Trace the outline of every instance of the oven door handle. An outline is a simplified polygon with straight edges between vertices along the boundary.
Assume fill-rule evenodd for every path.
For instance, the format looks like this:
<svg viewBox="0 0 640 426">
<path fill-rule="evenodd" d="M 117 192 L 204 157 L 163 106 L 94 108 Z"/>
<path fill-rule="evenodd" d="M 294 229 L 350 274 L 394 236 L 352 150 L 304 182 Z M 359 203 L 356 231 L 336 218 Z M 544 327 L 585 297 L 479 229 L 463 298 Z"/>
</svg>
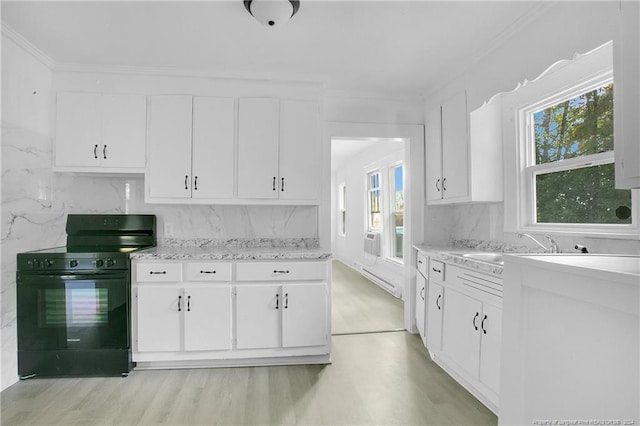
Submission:
<svg viewBox="0 0 640 426">
<path fill-rule="evenodd" d="M 63 274 L 48 273 L 46 274 L 26 274 L 18 272 L 20 277 L 17 281 L 23 285 L 27 285 L 31 283 L 39 283 L 44 281 L 48 282 L 55 281 L 59 282 L 62 281 L 83 281 L 92 280 L 115 279 L 122 279 L 128 277 L 128 271 L 122 271 L 116 272 L 112 271 L 108 273 L 85 273 Z"/>
</svg>

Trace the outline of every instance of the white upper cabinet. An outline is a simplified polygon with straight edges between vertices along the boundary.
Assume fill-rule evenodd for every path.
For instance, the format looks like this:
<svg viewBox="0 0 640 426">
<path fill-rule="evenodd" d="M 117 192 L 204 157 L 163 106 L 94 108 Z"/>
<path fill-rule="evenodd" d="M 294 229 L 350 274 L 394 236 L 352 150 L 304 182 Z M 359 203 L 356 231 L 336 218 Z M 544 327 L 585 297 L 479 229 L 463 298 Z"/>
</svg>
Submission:
<svg viewBox="0 0 640 426">
<path fill-rule="evenodd" d="M 233 197 L 233 183 L 235 108 L 233 98 L 198 97 L 184 96 L 153 96 L 150 102 L 149 139 L 149 160 L 146 179 L 147 193 L 147 202 L 177 202 L 196 199 L 205 200 L 230 199 Z"/>
<path fill-rule="evenodd" d="M 238 182 L 238 197 L 244 199 L 280 200 L 293 201 L 297 203 L 314 203 L 318 200 L 320 178 L 319 111 L 317 102 L 307 101 L 279 100 L 268 98 L 241 98 L 239 104 L 238 162 L 237 170 Z"/>
<path fill-rule="evenodd" d="M 502 158 L 501 113 L 499 103 L 495 100 L 468 114 L 466 92 L 461 92 L 426 114 L 426 195 L 428 204 L 441 204 L 463 202 L 485 202 L 502 200 Z"/>
<path fill-rule="evenodd" d="M 189 198 L 191 194 L 191 145 L 192 123 L 192 100 L 190 96 L 155 96 L 150 98 L 149 141 L 149 159 L 146 180 L 149 198 Z"/>
<path fill-rule="evenodd" d="M 640 119 L 640 66 L 640 5 L 636 2 L 620 2 L 620 31 L 618 40 L 614 40 L 614 122 L 616 188 L 640 188 Z"/>
<path fill-rule="evenodd" d="M 277 99 L 265 98 L 242 98 L 239 102 L 238 166 L 238 197 L 244 198 L 277 199 L 280 187 L 278 180 L 279 111 L 279 103 Z"/>
<path fill-rule="evenodd" d="M 146 119 L 146 97 L 141 95 L 61 92 L 56 97 L 56 133 L 54 170 L 61 171 L 106 172 L 112 173 L 125 172 L 144 172 L 145 162 Z"/>
<path fill-rule="evenodd" d="M 318 102 L 308 101 L 281 100 L 280 105 L 280 132 L 279 165 L 280 189 L 279 198 L 287 200 L 315 200 L 319 198 L 320 186 L 321 163 L 319 115 Z"/>
</svg>

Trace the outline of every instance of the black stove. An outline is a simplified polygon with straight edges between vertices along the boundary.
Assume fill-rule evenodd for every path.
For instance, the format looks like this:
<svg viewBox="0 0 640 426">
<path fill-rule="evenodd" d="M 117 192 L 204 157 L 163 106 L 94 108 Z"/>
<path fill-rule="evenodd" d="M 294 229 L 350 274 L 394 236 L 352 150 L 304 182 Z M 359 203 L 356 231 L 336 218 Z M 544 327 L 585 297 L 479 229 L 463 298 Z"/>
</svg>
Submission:
<svg viewBox="0 0 640 426">
<path fill-rule="evenodd" d="M 156 215 L 83 215 L 69 214 L 66 223 L 67 241 L 66 246 L 21 253 L 17 255 L 17 315 L 18 337 L 18 373 L 21 378 L 40 376 L 88 376 L 129 374 L 134 365 L 131 360 L 130 321 L 130 252 L 156 245 Z"/>
</svg>

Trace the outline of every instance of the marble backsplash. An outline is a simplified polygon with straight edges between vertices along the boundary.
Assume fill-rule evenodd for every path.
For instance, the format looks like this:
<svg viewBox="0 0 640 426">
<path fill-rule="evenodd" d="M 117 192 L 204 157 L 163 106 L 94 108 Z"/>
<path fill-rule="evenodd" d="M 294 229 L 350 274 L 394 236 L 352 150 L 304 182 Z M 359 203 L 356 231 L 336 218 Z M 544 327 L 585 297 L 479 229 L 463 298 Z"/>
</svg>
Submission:
<svg viewBox="0 0 640 426">
<path fill-rule="evenodd" d="M 156 214 L 158 218 L 158 236 L 161 243 L 190 240 L 211 241 L 215 240 L 260 241 L 299 239 L 311 243 L 318 239 L 318 208 L 314 206 L 222 206 L 200 205 L 157 205 L 144 203 L 144 182 L 142 176 L 124 177 L 103 175 L 59 173 L 52 172 L 52 142 L 50 137 L 24 128 L 10 126 L 3 122 L 2 131 L 2 148 L 1 245 L 2 279 L 0 289 L 2 360 L 1 390 L 17 380 L 16 337 L 16 289 L 15 278 L 17 253 L 66 244 L 65 224 L 68 213 L 139 213 Z M 164 227 L 168 223 L 173 232 L 171 236 L 163 235 Z"/>
</svg>

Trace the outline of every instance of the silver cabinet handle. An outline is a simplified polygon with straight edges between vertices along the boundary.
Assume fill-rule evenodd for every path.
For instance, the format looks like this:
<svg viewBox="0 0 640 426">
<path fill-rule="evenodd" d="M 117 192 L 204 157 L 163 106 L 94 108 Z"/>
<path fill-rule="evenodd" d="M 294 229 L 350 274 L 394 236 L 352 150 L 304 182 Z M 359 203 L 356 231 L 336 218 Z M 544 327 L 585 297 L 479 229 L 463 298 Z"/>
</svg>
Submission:
<svg viewBox="0 0 640 426">
<path fill-rule="evenodd" d="M 185 184 L 185 190 L 188 190 L 188 175 L 185 175 L 184 186 Z"/>
<path fill-rule="evenodd" d="M 276 294 L 276 302 L 275 309 L 279 309 L 279 294 Z"/>
<path fill-rule="evenodd" d="M 97 159 L 98 159 L 97 148 L 98 150 L 98 146 L 99 145 L 95 144 L 93 152 L 94 152 L 94 158 Z"/>
<path fill-rule="evenodd" d="M 182 296 L 178 296 L 178 312 L 182 311 L 181 310 L 181 304 Z"/>
<path fill-rule="evenodd" d="M 197 181 L 198 183 L 198 178 L 196 175 L 194 178 L 194 190 L 198 190 Z"/>
<path fill-rule="evenodd" d="M 107 159 L 107 146 L 106 143 L 103 147 L 103 159 Z"/>
<path fill-rule="evenodd" d="M 435 302 L 438 309 L 439 310 L 441 310 L 441 306 L 438 304 L 440 303 L 438 303 L 442 296 L 443 295 L 439 294 L 436 300 L 436 302 Z"/>
<path fill-rule="evenodd" d="M 425 288 L 423 287 L 420 291 L 420 296 L 422 300 L 425 300 L 424 291 L 425 293 Z"/>
<path fill-rule="evenodd" d="M 283 176 L 281 179 L 281 192 L 283 192 L 285 187 L 285 179 Z"/>
<path fill-rule="evenodd" d="M 208 271 L 202 270 L 201 269 L 200 274 L 215 274 L 217 273 L 216 270 Z"/>
<path fill-rule="evenodd" d="M 276 274 L 288 274 L 291 272 L 288 270 L 274 270 L 273 273 Z"/>
<path fill-rule="evenodd" d="M 447 177 L 443 178 L 442 183 L 442 187 L 443 191 L 444 191 L 448 190 L 446 188 L 445 182 L 446 184 L 446 178 Z"/>
<path fill-rule="evenodd" d="M 187 311 L 190 312 L 190 300 L 191 296 L 189 295 L 188 294 L 187 301 Z"/>
<path fill-rule="evenodd" d="M 439 188 L 440 179 L 437 179 L 435 186 L 438 192 L 440 192 L 440 186 Z"/>
<path fill-rule="evenodd" d="M 276 181 L 277 179 L 275 175 L 273 178 L 272 190 L 275 191 L 276 191 Z"/>
<path fill-rule="evenodd" d="M 168 272 L 164 271 L 150 271 L 149 274 L 152 275 L 156 275 L 165 274 Z"/>
</svg>

